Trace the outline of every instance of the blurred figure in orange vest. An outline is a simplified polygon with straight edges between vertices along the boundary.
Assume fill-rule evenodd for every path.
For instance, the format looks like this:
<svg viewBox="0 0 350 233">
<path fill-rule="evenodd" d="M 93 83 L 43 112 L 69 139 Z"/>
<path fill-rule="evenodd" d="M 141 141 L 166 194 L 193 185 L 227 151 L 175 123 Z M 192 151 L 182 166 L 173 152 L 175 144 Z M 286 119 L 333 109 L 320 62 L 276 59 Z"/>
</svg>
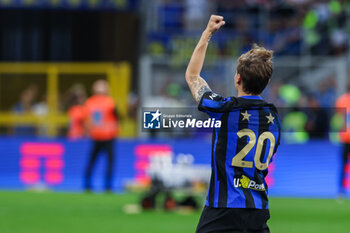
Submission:
<svg viewBox="0 0 350 233">
<path fill-rule="evenodd" d="M 339 112 L 345 108 L 346 109 L 345 128 L 342 132 L 339 133 L 340 139 L 343 145 L 342 157 L 342 161 L 340 183 L 339 187 L 340 189 L 339 193 L 340 197 L 345 195 L 345 172 L 346 165 L 348 162 L 348 158 L 350 151 L 350 85 L 348 85 L 347 88 L 347 93 L 346 93 L 339 97 L 337 101 L 336 102 L 336 106 L 337 110 L 339 107 Z"/>
<path fill-rule="evenodd" d="M 84 109 L 83 105 L 86 99 L 86 92 L 84 87 L 80 84 L 76 84 L 74 85 L 73 85 L 70 91 L 69 102 L 71 106 L 68 110 L 68 114 L 70 121 L 69 129 L 67 135 L 69 139 L 73 139 L 73 140 L 81 138 L 85 136 L 86 135 L 84 123 Z"/>
<path fill-rule="evenodd" d="M 93 145 L 85 175 L 85 191 L 90 192 L 92 187 L 91 182 L 91 176 L 97 158 L 100 152 L 103 151 L 107 153 L 107 165 L 105 181 L 105 188 L 106 192 L 111 192 L 112 188 L 113 163 L 114 159 L 114 139 L 115 139 L 118 127 L 118 116 L 115 102 L 112 98 L 108 96 L 109 91 L 109 87 L 107 82 L 103 80 L 98 80 L 93 85 L 93 93 L 94 95 L 87 99 L 84 106 L 85 116 L 85 120 L 88 132 L 93 141 Z"/>
</svg>

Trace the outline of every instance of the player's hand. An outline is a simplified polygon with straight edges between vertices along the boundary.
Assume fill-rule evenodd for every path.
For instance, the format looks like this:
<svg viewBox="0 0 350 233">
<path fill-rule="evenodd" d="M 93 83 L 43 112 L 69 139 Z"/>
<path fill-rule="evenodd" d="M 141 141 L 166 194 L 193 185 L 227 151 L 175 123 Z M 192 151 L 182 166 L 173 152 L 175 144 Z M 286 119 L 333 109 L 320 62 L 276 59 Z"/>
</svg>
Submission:
<svg viewBox="0 0 350 233">
<path fill-rule="evenodd" d="M 224 18 L 222 16 L 216 15 L 211 15 L 210 19 L 209 20 L 208 24 L 206 28 L 206 31 L 210 32 L 212 34 L 214 33 L 222 27 L 225 23 Z"/>
</svg>

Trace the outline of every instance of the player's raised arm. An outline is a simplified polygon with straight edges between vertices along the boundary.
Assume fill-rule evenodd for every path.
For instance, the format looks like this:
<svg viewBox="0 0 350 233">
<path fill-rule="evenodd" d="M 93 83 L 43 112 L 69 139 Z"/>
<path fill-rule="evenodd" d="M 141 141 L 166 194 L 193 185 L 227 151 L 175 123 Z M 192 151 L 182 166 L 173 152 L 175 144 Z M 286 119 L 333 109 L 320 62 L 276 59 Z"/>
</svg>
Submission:
<svg viewBox="0 0 350 233">
<path fill-rule="evenodd" d="M 212 15 L 209 20 L 208 24 L 201 37 L 197 45 L 194 50 L 186 71 L 186 79 L 187 83 L 196 102 L 198 103 L 205 92 L 211 90 L 207 83 L 204 79 L 200 77 L 200 73 L 202 69 L 208 44 L 212 34 L 222 27 L 225 23 L 222 16 Z"/>
</svg>

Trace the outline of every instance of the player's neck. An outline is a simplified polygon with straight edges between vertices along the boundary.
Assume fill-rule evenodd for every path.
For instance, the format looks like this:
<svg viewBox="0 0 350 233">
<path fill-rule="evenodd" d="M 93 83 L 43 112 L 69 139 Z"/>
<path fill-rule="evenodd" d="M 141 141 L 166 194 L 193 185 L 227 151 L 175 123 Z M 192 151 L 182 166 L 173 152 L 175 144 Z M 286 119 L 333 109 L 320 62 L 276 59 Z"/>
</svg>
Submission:
<svg viewBox="0 0 350 233">
<path fill-rule="evenodd" d="M 256 95 L 244 92 L 243 90 L 237 90 L 238 94 L 237 93 L 237 97 L 248 96 L 258 96 Z"/>
</svg>

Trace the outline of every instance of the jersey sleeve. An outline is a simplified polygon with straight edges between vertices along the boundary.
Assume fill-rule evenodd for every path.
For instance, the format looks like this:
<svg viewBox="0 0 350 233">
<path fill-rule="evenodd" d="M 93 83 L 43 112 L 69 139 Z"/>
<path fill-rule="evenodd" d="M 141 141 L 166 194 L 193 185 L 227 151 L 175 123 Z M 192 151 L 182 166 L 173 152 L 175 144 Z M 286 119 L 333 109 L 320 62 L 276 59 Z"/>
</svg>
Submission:
<svg viewBox="0 0 350 233">
<path fill-rule="evenodd" d="M 204 93 L 199 103 L 198 107 L 199 111 L 207 112 L 210 116 L 210 113 L 221 113 L 227 111 L 229 111 L 234 103 L 232 98 L 231 97 L 225 98 L 211 91 L 209 91 Z"/>
</svg>

